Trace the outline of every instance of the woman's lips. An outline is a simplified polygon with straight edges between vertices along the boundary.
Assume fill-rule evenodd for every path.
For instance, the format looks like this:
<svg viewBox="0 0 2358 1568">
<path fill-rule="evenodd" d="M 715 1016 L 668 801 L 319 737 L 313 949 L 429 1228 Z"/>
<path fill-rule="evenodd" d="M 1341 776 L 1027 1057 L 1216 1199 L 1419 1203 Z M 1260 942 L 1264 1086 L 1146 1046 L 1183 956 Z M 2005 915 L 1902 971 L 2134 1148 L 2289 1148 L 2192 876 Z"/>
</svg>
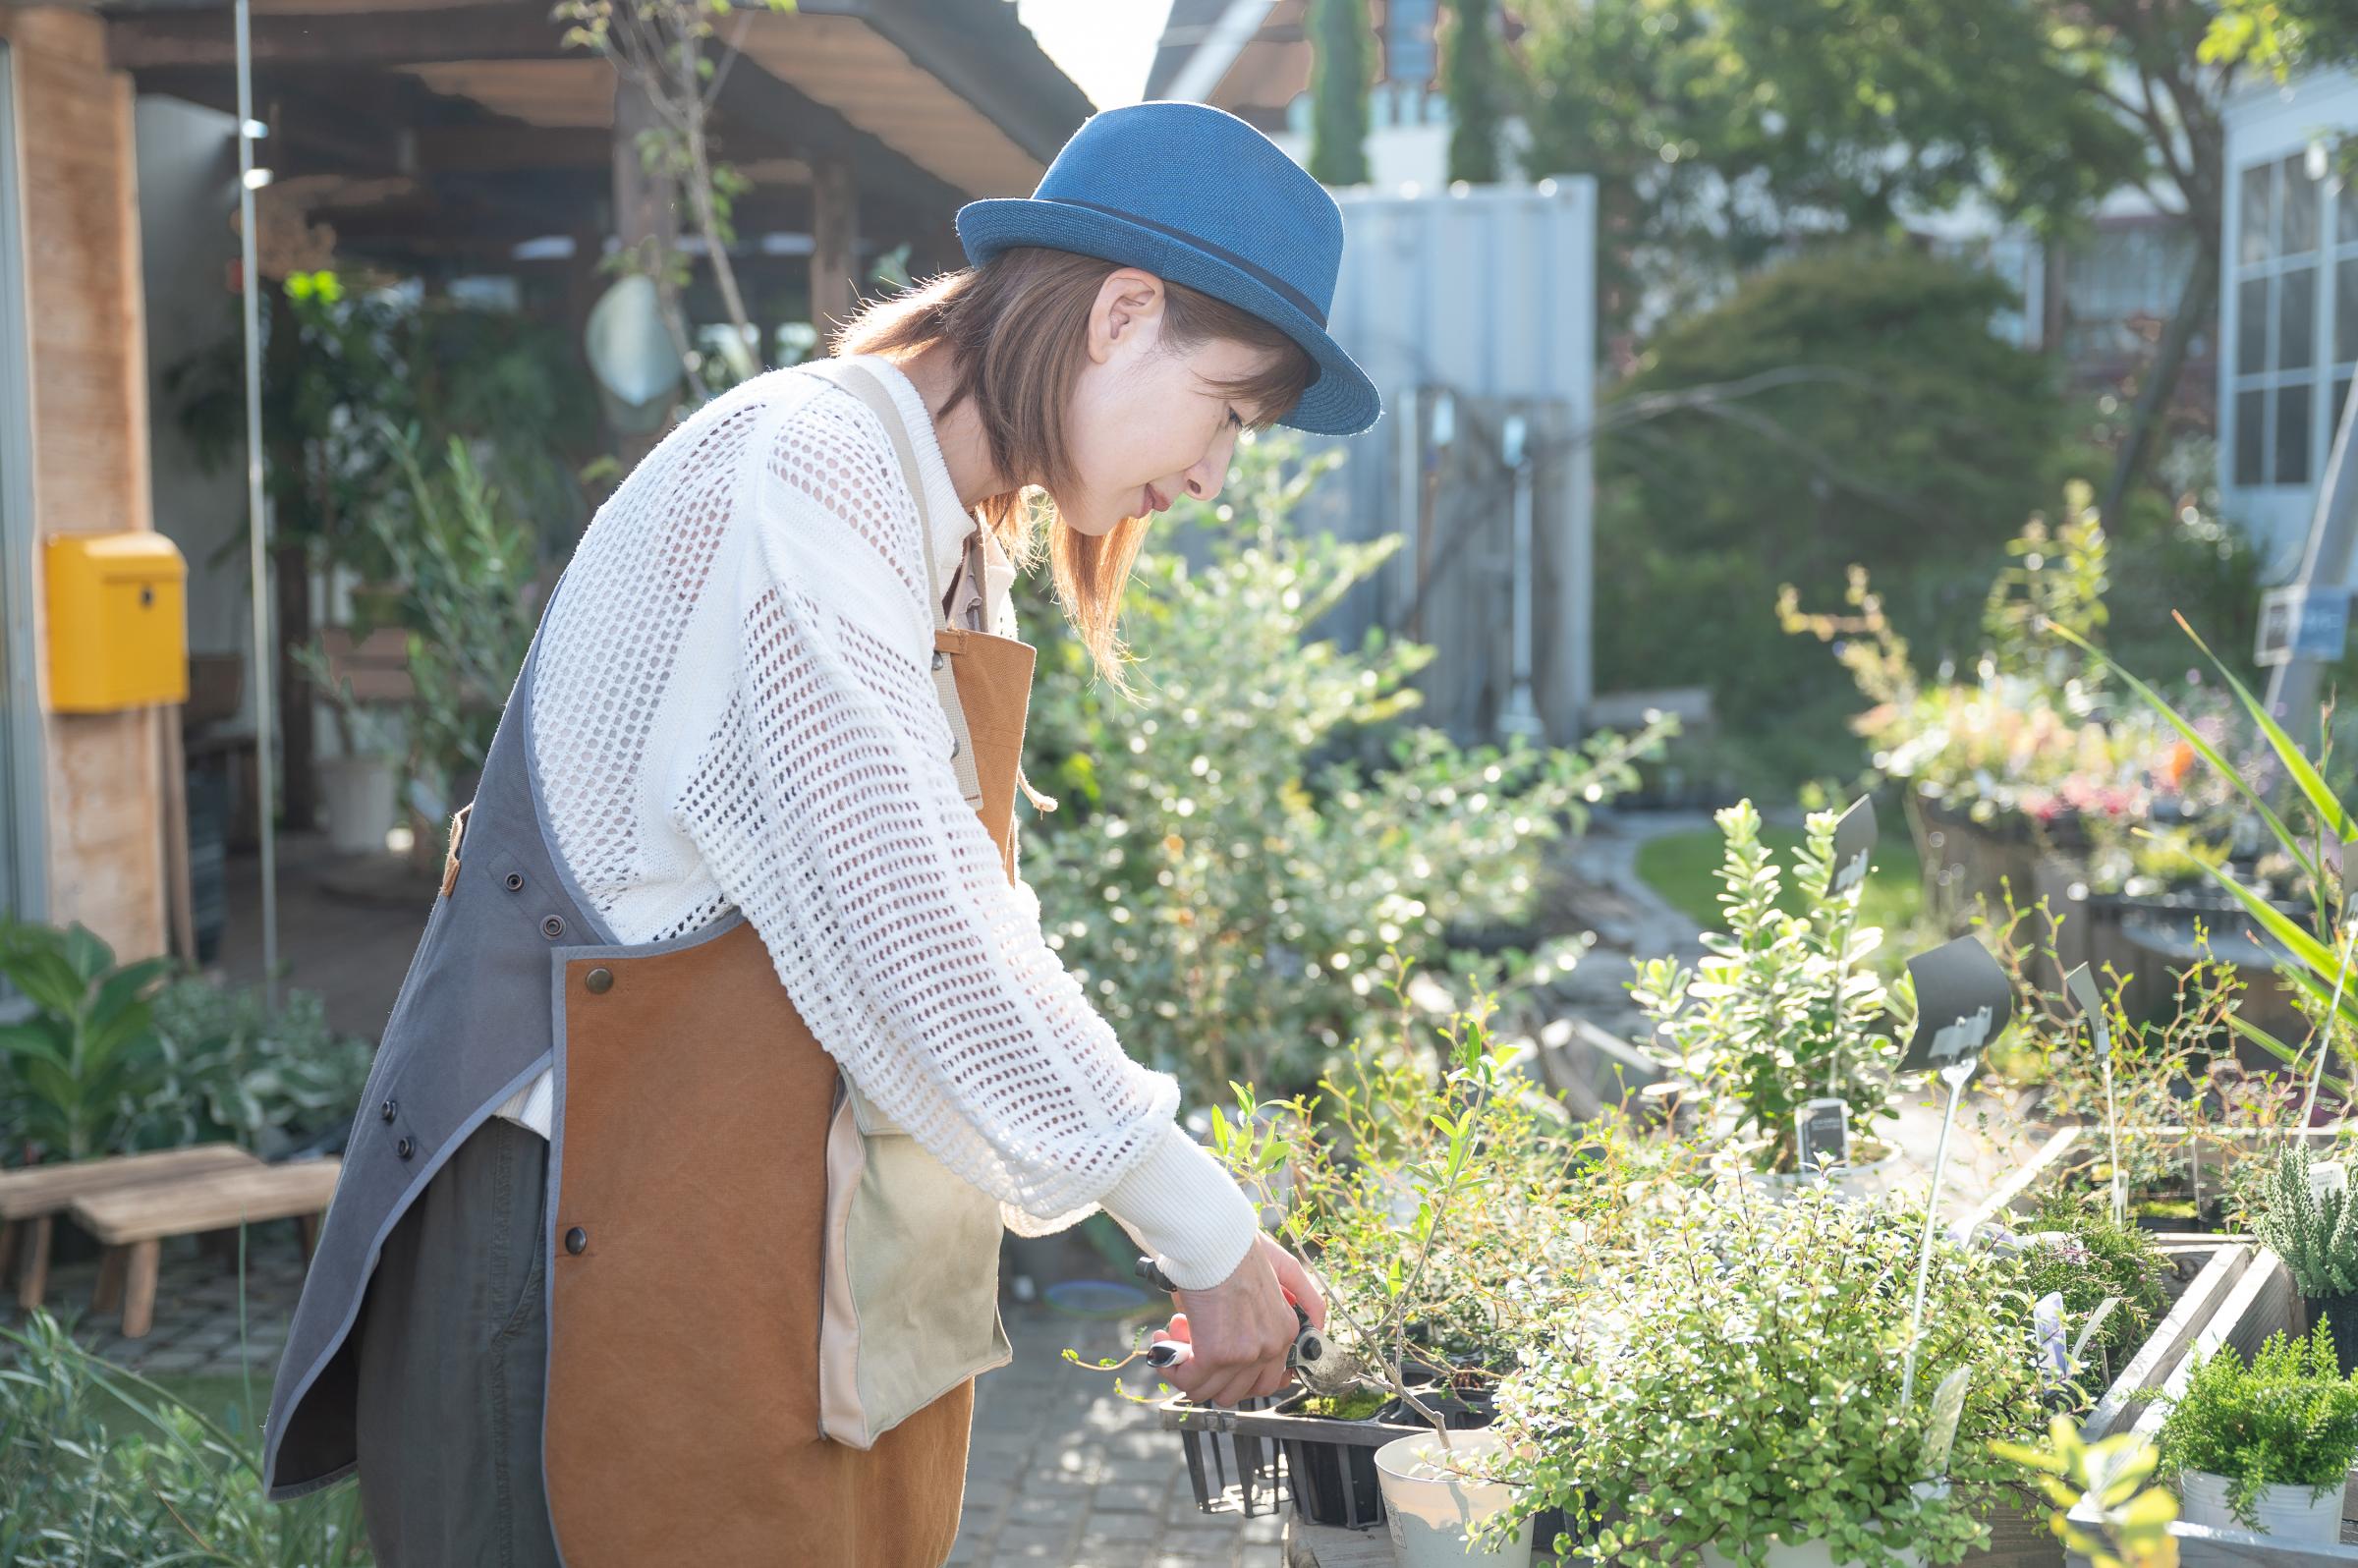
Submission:
<svg viewBox="0 0 2358 1568">
<path fill-rule="evenodd" d="M 1156 488 L 1150 484 L 1144 487 L 1143 493 L 1147 504 L 1146 511 L 1148 515 L 1163 511 L 1169 504 L 1167 500 Z"/>
</svg>

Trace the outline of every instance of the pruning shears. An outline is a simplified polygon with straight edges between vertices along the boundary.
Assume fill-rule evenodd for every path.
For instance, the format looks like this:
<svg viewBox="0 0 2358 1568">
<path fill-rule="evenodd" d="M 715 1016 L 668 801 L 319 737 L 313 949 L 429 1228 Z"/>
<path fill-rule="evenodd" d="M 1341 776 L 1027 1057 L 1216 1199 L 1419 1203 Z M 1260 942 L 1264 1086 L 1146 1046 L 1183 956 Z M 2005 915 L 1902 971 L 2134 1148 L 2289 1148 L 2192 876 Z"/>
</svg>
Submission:
<svg viewBox="0 0 2358 1568">
<path fill-rule="evenodd" d="M 1358 1382 L 1354 1372 L 1321 1331 L 1312 1325 L 1308 1314 L 1292 1291 L 1281 1286 L 1286 1302 L 1296 1313 L 1298 1331 L 1285 1362 L 1307 1386 L 1321 1392 L 1335 1392 Z M 1182 1342 L 1158 1338 L 1149 1347 L 1148 1362 L 1156 1369 L 1166 1369 L 1191 1358 L 1193 1348 Z M 1179 1289 L 1153 1257 L 1142 1257 L 1136 1261 L 1136 1276 L 1174 1296 Z"/>
</svg>

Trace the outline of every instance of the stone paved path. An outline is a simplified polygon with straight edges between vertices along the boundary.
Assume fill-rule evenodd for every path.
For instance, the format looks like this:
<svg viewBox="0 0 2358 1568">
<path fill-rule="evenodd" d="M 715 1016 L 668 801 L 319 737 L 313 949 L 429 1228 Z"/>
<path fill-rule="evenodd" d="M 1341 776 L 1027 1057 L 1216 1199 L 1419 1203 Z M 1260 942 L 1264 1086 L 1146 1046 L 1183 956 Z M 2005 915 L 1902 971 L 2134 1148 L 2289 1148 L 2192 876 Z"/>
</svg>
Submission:
<svg viewBox="0 0 2358 1568">
<path fill-rule="evenodd" d="M 1121 1326 L 1010 1302 L 1003 1309 L 1017 1360 L 981 1379 L 965 1515 L 952 1564 L 965 1568 L 1050 1564 L 1082 1568 L 1278 1568 L 1280 1522 L 1273 1516 L 1206 1515 L 1196 1506 L 1176 1434 L 1159 1430 L 1153 1412 L 1114 1393 L 1113 1374 L 1074 1368 L 1060 1358 L 1068 1345 L 1092 1361 L 1117 1355 L 1129 1342 Z M 74 1324 L 76 1340 L 108 1358 L 144 1372 L 235 1376 L 242 1372 L 237 1278 L 191 1239 L 166 1244 L 153 1330 L 139 1341 L 121 1337 L 119 1315 L 88 1312 L 97 1266 L 86 1260 L 53 1267 L 46 1307 Z M 303 1270 L 290 1224 L 263 1226 L 250 1236 L 246 1332 L 257 1402 L 266 1402 Z M 0 1324 L 14 1326 L 23 1319 L 11 1292 L 0 1306 Z"/>
</svg>

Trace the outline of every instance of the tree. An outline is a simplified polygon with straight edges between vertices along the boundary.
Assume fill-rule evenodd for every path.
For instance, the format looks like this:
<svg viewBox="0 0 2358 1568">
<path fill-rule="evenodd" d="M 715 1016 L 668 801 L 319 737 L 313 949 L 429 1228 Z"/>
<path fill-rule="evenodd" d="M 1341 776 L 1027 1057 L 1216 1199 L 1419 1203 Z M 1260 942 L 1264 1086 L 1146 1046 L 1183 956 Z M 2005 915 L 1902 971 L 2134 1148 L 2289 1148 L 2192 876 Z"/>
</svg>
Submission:
<svg viewBox="0 0 2358 1568">
<path fill-rule="evenodd" d="M 743 300 L 727 251 L 734 237 L 730 202 L 748 187 L 743 175 L 714 159 L 708 133 L 709 114 L 751 18 L 738 15 L 730 42 L 715 51 L 715 19 L 732 15 L 732 0 L 559 0 L 553 16 L 569 24 L 565 44 L 595 49 L 606 57 L 653 122 L 640 133 L 638 151 L 647 174 L 676 184 L 687 196 L 732 329 L 722 349 L 732 374 L 741 380 L 756 370 L 755 346 L 760 343 Z M 650 274 L 657 284 L 667 324 L 695 384 L 709 390 L 677 302 L 689 268 L 686 254 L 657 236 L 638 254 L 623 254 L 621 264 Z M 791 11 L 796 0 L 760 0 L 749 9 Z"/>
<path fill-rule="evenodd" d="M 2102 509 L 2109 516 L 2150 464 L 2188 352 L 2216 306 L 2223 137 L 2219 111 L 2233 72 L 2202 63 L 2196 51 L 2218 9 L 2213 0 L 1987 0 L 1964 12 L 1942 0 L 1530 0 L 1524 11 L 1532 173 L 1588 172 L 1600 177 L 1607 321 L 1629 322 L 1640 295 L 1675 306 L 1719 295 L 1732 277 L 1814 234 L 1890 234 L 1908 219 L 1979 198 L 2003 218 L 2060 237 L 2105 194 L 2134 184 L 2171 193 L 2196 244 L 2196 264 L 2135 393 Z M 2334 10 L 2348 0 L 2298 0 L 2305 10 Z M 2270 0 L 2228 0 L 2257 10 Z"/>
<path fill-rule="evenodd" d="M 1369 133 L 1373 47 L 1365 0 L 1311 0 L 1308 33 L 1314 50 L 1312 76 L 1313 118 L 1308 168 L 1313 177 L 1329 187 L 1367 184 L 1371 177 L 1365 148 Z"/>
<path fill-rule="evenodd" d="M 1503 84 L 1501 53 L 1496 33 L 1493 0 L 1452 0 L 1452 23 L 1446 38 L 1445 88 L 1453 119 L 1448 157 L 1448 174 L 1452 182 L 1494 183 L 1501 177 L 1499 143 Z"/>
</svg>

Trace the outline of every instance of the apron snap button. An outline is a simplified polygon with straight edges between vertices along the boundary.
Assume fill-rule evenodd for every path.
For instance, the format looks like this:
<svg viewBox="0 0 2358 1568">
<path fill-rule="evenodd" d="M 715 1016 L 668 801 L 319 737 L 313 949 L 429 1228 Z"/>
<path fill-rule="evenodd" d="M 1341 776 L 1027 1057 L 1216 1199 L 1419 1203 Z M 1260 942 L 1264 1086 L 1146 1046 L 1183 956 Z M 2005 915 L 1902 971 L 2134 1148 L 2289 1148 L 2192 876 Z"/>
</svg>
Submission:
<svg viewBox="0 0 2358 1568">
<path fill-rule="evenodd" d="M 585 1230 L 577 1226 L 568 1230 L 564 1239 L 564 1244 L 568 1253 L 577 1256 L 584 1252 L 587 1246 L 588 1238 Z"/>
<path fill-rule="evenodd" d="M 504 884 L 509 891 L 513 892 L 521 890 L 524 884 L 524 876 L 519 872 L 511 871 L 504 877 Z"/>
<path fill-rule="evenodd" d="M 388 1098 L 380 1105 L 380 1114 L 383 1121 L 390 1123 L 395 1119 L 397 1112 L 397 1101 L 393 1098 Z"/>
<path fill-rule="evenodd" d="M 959 755 L 960 751 L 960 743 L 957 737 L 953 736 L 952 741 L 951 753 L 950 754 L 953 758 Z"/>
<path fill-rule="evenodd" d="M 553 939 L 562 935 L 565 929 L 565 924 L 561 917 L 551 915 L 542 922 L 541 929 L 546 937 Z"/>
<path fill-rule="evenodd" d="M 395 1151 L 398 1157 L 404 1160 L 411 1158 L 415 1149 L 414 1140 L 407 1135 L 400 1139 L 395 1147 Z"/>
<path fill-rule="evenodd" d="M 603 994 L 611 988 L 613 979 L 610 969 L 601 966 L 590 970 L 585 978 L 586 989 L 594 994 Z"/>
<path fill-rule="evenodd" d="M 944 666 L 945 656 L 938 648 L 931 654 L 931 668 L 937 672 Z"/>
</svg>

